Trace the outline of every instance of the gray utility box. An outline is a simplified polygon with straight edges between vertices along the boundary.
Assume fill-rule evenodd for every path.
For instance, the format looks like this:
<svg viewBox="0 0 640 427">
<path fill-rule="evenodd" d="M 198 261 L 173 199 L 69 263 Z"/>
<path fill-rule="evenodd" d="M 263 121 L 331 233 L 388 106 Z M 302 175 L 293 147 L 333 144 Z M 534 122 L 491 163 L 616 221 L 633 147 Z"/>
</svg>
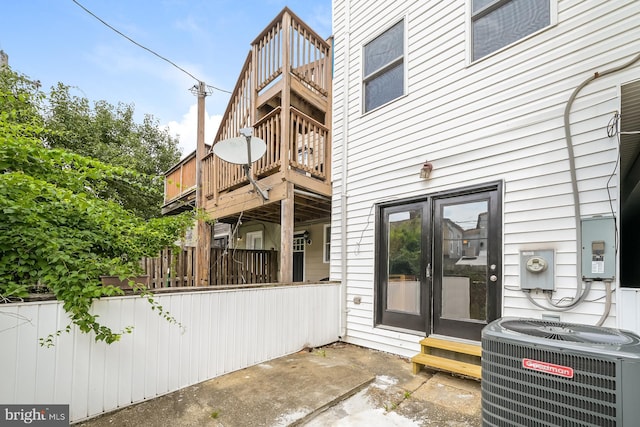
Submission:
<svg viewBox="0 0 640 427">
<path fill-rule="evenodd" d="M 554 258 L 554 250 L 536 250 L 526 251 L 520 251 L 520 288 L 526 290 L 533 290 L 537 289 L 545 291 L 547 290 L 554 291 L 554 266 L 555 262 Z"/>
<path fill-rule="evenodd" d="M 602 281 L 613 280 L 615 276 L 616 249 L 615 244 L 615 218 L 611 217 L 593 217 L 581 219 L 582 231 L 582 279 L 586 281 Z"/>
</svg>

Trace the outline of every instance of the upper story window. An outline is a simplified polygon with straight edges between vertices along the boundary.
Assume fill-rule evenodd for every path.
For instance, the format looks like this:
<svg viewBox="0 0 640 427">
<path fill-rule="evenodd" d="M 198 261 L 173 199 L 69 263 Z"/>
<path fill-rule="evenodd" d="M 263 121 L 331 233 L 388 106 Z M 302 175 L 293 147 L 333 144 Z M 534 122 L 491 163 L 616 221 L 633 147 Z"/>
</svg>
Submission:
<svg viewBox="0 0 640 427">
<path fill-rule="evenodd" d="M 404 39 L 404 20 L 402 20 L 364 46 L 364 76 L 363 80 L 364 100 L 364 113 L 404 95 Z"/>
<path fill-rule="evenodd" d="M 525 37 L 551 24 L 550 0 L 471 0 L 472 6 L 471 20 L 472 24 L 472 60 L 477 60 L 516 41 Z"/>
</svg>

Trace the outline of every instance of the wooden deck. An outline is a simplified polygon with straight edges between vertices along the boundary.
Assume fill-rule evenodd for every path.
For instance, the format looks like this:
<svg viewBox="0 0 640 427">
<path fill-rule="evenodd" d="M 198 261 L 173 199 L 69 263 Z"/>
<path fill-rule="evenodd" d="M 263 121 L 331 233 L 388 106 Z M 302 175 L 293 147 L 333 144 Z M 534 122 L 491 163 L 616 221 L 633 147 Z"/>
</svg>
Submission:
<svg viewBox="0 0 640 427">
<path fill-rule="evenodd" d="M 196 188 L 196 153 L 193 152 L 180 161 L 178 164 L 165 173 L 164 186 L 164 202 L 162 208 L 162 214 L 177 213 L 185 210 L 192 209 L 195 204 Z"/>
<path fill-rule="evenodd" d="M 318 200 L 328 200 L 331 195 L 331 146 L 330 142 L 331 46 L 291 12 L 286 7 L 255 40 L 242 69 L 213 144 L 226 139 L 238 136 L 241 128 L 252 127 L 256 136 L 266 142 L 266 154 L 252 165 L 252 171 L 261 187 L 269 190 L 269 200 L 265 201 L 253 191 L 241 166 L 224 162 L 211 152 L 204 158 L 203 188 L 205 199 L 205 209 L 217 218 L 232 217 L 240 212 L 294 198 L 290 193 L 288 183 L 293 184 L 293 188 L 320 196 Z M 304 210 L 308 203 L 302 198 L 298 198 L 297 210 Z M 330 204 L 320 207 L 320 213 L 328 217 Z M 316 210 L 319 206 L 310 206 Z"/>
<path fill-rule="evenodd" d="M 279 226 L 280 232 L 279 264 L 281 282 L 291 282 L 293 277 L 293 230 L 297 224 L 330 222 L 332 189 L 331 180 L 331 131 L 332 49 L 330 40 L 324 40 L 286 7 L 253 41 L 210 149 L 202 150 L 200 142 L 196 151 L 197 166 L 195 182 L 202 182 L 196 188 L 195 200 L 190 199 L 187 190 L 189 186 L 185 173 L 191 167 L 188 162 L 166 175 L 164 213 L 177 212 L 182 206 L 203 208 L 215 221 L 233 223 L 239 220 L 268 222 Z M 242 128 L 253 128 L 253 135 L 266 142 L 266 154 L 251 164 L 251 172 L 257 182 L 257 186 L 268 193 L 268 198 L 264 198 L 249 181 L 242 166 L 225 162 L 214 154 L 212 148 L 219 142 L 239 136 Z M 208 264 L 204 249 L 208 233 L 207 228 L 203 226 L 198 228 L 199 242 L 203 245 L 196 256 L 200 265 Z M 198 275 L 205 276 L 199 267 Z"/>
</svg>

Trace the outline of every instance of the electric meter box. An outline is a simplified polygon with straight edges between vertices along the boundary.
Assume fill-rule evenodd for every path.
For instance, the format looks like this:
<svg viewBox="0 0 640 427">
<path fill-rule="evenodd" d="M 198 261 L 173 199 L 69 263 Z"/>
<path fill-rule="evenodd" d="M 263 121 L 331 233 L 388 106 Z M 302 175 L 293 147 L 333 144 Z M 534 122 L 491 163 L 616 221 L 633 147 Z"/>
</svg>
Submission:
<svg viewBox="0 0 640 427">
<path fill-rule="evenodd" d="M 615 218 L 611 217 L 593 217 L 581 219 L 582 231 L 582 279 L 586 281 L 612 281 L 615 276 L 616 248 L 615 247 Z"/>
<path fill-rule="evenodd" d="M 554 250 L 537 250 L 527 251 L 525 250 L 520 252 L 520 287 L 524 290 L 533 290 L 537 289 L 545 291 L 547 290 L 554 291 Z"/>
</svg>

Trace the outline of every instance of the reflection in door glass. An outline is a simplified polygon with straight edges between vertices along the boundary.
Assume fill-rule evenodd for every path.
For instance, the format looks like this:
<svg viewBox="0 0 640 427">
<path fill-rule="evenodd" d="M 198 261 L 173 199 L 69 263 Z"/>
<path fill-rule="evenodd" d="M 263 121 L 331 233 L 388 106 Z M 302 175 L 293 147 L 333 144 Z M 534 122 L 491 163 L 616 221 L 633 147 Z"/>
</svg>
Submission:
<svg viewBox="0 0 640 427">
<path fill-rule="evenodd" d="M 390 213 L 388 219 L 388 247 L 387 310 L 416 314 L 420 314 L 420 278 L 421 234 L 421 210 L 410 210 L 402 212 Z"/>
<path fill-rule="evenodd" d="M 442 288 L 441 317 L 456 320 L 470 320 L 485 321 L 487 304 L 487 243 L 488 201 L 478 201 L 466 203 L 447 205 L 442 207 L 442 240 L 443 244 L 442 253 Z"/>
</svg>

